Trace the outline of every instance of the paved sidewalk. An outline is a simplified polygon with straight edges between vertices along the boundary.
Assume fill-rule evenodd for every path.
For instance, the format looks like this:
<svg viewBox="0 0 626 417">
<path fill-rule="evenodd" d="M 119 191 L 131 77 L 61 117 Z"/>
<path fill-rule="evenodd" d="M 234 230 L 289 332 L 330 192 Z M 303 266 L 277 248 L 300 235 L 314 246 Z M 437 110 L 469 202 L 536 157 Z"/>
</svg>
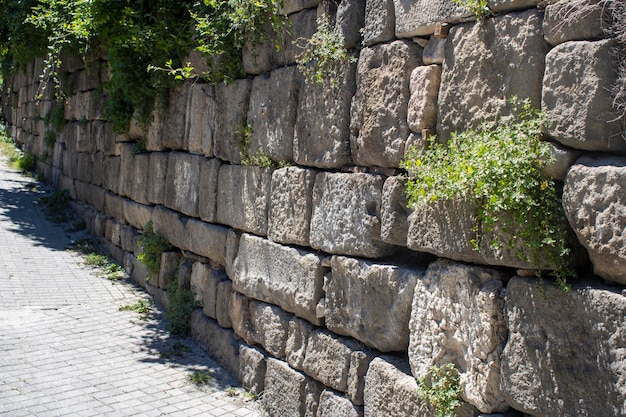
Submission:
<svg viewBox="0 0 626 417">
<path fill-rule="evenodd" d="M 114 282 L 97 275 L 93 269 L 83 265 L 82 256 L 66 250 L 73 236 L 65 230 L 69 225 L 55 225 L 45 219 L 37 202 L 42 193 L 33 189 L 37 183 L 8 169 L 4 161 L 0 161 L 0 416 L 258 416 L 252 403 L 246 404 L 240 390 L 229 389 L 232 383 L 227 374 L 189 339 L 171 339 L 165 331 L 162 314 L 157 310 L 143 320 L 137 312 L 119 310 L 149 296 L 144 291 L 128 282 Z M 208 385 L 196 386 L 187 380 L 195 372 L 209 372 L 216 378 Z"/>
</svg>

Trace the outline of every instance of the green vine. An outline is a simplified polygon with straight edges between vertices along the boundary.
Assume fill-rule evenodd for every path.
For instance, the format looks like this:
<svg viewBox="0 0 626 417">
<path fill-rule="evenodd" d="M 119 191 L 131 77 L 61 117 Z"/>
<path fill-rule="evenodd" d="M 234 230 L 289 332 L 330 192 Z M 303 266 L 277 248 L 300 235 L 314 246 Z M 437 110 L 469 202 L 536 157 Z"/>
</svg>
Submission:
<svg viewBox="0 0 626 417">
<path fill-rule="evenodd" d="M 538 269 L 540 265 L 546 266 L 562 288 L 567 289 L 566 279 L 574 275 L 569 260 L 570 249 L 567 244 L 567 232 L 566 221 L 556 181 L 542 177 L 542 168 L 552 159 L 549 144 L 542 141 L 544 118 L 539 111 L 532 109 L 528 100 L 520 103 L 515 98 L 511 102 L 516 106 L 521 104 L 521 108 L 515 110 L 519 115 L 516 120 L 501 120 L 497 127 L 484 126 L 478 130 L 471 130 L 454 134 L 446 145 L 437 143 L 434 137 L 429 139 L 429 147 L 425 152 L 413 147 L 401 166 L 409 172 L 406 193 L 410 205 L 415 208 L 441 200 L 466 200 L 476 207 L 475 237 L 472 241 L 475 250 L 481 250 L 482 232 L 492 233 L 497 225 L 508 237 L 505 241 L 498 235 L 488 245 L 495 250 L 507 244 L 513 250 L 518 258 L 529 262 Z"/>
<path fill-rule="evenodd" d="M 434 408 L 436 417 L 450 417 L 454 416 L 455 411 L 461 404 L 459 399 L 461 391 L 459 374 L 453 363 L 449 363 L 441 367 L 434 365 L 429 368 L 428 374 L 424 377 L 419 379 L 417 392 L 419 398 L 427 402 Z"/>
<path fill-rule="evenodd" d="M 481 21 L 491 14 L 491 10 L 488 5 L 488 0 L 452 0 L 453 3 L 466 8 L 475 16 L 477 20 Z"/>
</svg>

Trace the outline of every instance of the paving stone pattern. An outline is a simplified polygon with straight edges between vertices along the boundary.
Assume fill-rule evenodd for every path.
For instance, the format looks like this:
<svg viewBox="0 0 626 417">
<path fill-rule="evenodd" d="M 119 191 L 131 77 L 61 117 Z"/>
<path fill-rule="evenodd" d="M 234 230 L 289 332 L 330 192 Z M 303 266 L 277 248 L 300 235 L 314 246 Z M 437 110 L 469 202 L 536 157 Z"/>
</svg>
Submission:
<svg viewBox="0 0 626 417">
<path fill-rule="evenodd" d="M 144 321 L 137 312 L 118 310 L 122 307 L 149 296 L 139 288 L 126 281 L 113 282 L 97 274 L 92 268 L 84 265 L 82 255 L 66 250 L 71 240 L 81 236 L 66 232 L 67 225 L 57 225 L 48 221 L 37 203 L 42 186 L 8 168 L 4 161 L 0 161 L 0 416 L 260 416 L 253 403 L 245 403 L 243 395 L 231 396 L 233 380 L 191 340 L 171 338 L 165 331 L 163 313 L 155 309 Z M 190 383 L 187 378 L 196 371 L 210 372 L 216 377 L 211 383 L 200 387 Z"/>
</svg>

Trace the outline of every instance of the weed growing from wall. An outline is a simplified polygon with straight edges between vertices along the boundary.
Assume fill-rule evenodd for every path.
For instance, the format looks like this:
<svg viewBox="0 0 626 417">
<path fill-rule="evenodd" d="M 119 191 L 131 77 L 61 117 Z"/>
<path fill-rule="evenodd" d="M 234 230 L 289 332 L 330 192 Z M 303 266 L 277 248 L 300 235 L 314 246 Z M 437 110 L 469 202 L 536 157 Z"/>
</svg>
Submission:
<svg viewBox="0 0 626 417">
<path fill-rule="evenodd" d="M 55 190 L 48 196 L 42 197 L 38 200 L 43 204 L 45 215 L 52 221 L 56 223 L 62 223 L 70 220 L 72 216 L 69 210 L 69 205 L 71 198 L 68 190 Z"/>
<path fill-rule="evenodd" d="M 488 5 L 488 0 L 452 0 L 453 3 L 466 8 L 480 21 L 490 15 L 491 11 Z"/>
<path fill-rule="evenodd" d="M 466 200 L 476 207 L 475 238 L 471 241 L 476 251 L 481 249 L 482 231 L 492 232 L 496 226 L 510 236 L 505 242 L 498 236 L 489 244 L 493 250 L 505 245 L 516 249 L 516 256 L 537 266 L 547 263 L 561 288 L 567 289 L 566 278 L 575 275 L 568 262 L 570 250 L 567 245 L 567 225 L 556 182 L 543 177 L 542 169 L 551 158 L 549 143 L 542 142 L 544 119 L 541 113 L 531 108 L 529 100 L 519 104 L 515 98 L 511 103 L 522 106 L 515 121 L 502 120 L 496 127 L 484 126 L 478 130 L 471 130 L 454 134 L 446 145 L 438 143 L 430 137 L 428 149 L 424 152 L 415 148 L 411 150 L 401 166 L 408 171 L 406 194 L 410 205 L 415 208 L 441 200 Z"/>
<path fill-rule="evenodd" d="M 175 336 L 185 336 L 189 334 L 190 330 L 190 319 L 191 313 L 196 306 L 194 296 L 191 290 L 179 287 L 177 281 L 175 280 L 167 287 L 167 294 L 169 301 L 169 308 L 166 313 L 167 324 L 167 328 L 170 333 Z"/>
<path fill-rule="evenodd" d="M 164 252 L 171 249 L 172 247 L 166 239 L 160 235 L 154 232 L 152 222 L 148 222 L 145 227 L 143 235 L 138 241 L 138 245 L 141 249 L 141 253 L 136 258 L 146 266 L 150 276 L 158 276 L 160 270 L 161 256 Z"/>
<path fill-rule="evenodd" d="M 461 404 L 459 399 L 461 390 L 460 385 L 460 380 L 457 369 L 450 363 L 440 367 L 433 365 L 426 376 L 418 380 L 418 395 L 422 400 L 426 401 L 433 407 L 436 417 L 452 417 L 455 411 Z"/>
</svg>

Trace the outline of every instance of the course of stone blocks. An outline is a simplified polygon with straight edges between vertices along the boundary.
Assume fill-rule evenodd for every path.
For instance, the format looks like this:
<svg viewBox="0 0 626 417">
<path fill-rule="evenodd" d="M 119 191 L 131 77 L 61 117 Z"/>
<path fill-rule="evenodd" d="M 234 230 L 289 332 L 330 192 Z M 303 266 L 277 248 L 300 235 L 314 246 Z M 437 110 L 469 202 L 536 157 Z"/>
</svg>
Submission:
<svg viewBox="0 0 626 417">
<path fill-rule="evenodd" d="M 192 335 L 252 393 L 261 394 L 270 416 L 435 416 L 433 408 L 417 395 L 417 382 L 434 365 L 454 364 L 459 373 L 462 404 L 456 415 L 617 416 L 626 415 L 626 144 L 623 118 L 613 110 L 610 88 L 616 79 L 612 41 L 604 36 L 605 16 L 597 2 L 577 2 L 590 8 L 584 15 L 572 13 L 568 1 L 496 0 L 488 2 L 495 15 L 479 22 L 451 0 L 343 0 L 336 6 L 336 28 L 354 45 L 361 45 L 357 62 L 346 65 L 338 86 L 307 84 L 294 63 L 298 51 L 291 40 L 314 34 L 317 14 L 330 9 L 320 0 L 285 0 L 283 10 L 294 25 L 277 52 L 271 44 L 247 45 L 242 58 L 249 77 L 224 86 L 189 81 L 172 90 L 168 109 L 155 115 L 152 125 L 117 135 L 104 117 L 101 85 L 108 78 L 106 57 L 65 60 L 66 90 L 73 92 L 64 104 L 65 126 L 50 146 L 48 116 L 56 104 L 48 87 L 38 102 L 40 61 L 6 82 L 1 102 L 10 133 L 24 149 L 38 156 L 38 170 L 57 187 L 68 190 L 79 213 L 131 275 L 167 307 L 170 281 L 192 288 L 198 305 L 191 318 Z M 547 114 L 547 139 L 553 142 L 556 162 L 547 173 L 563 183 L 563 203 L 572 234 L 581 246 L 581 277 L 567 294 L 525 273 L 533 267 L 507 251 L 475 252 L 470 245 L 473 212 L 460 201 L 414 210 L 407 208 L 400 163 L 411 146 L 425 146 L 425 135 L 436 133 L 441 137 L 513 114 L 507 99 L 514 95 L 529 100 Z M 159 277 L 147 277 L 136 242 L 148 222 L 175 248 L 163 254 Z M 285 168 L 241 165 L 240 146 L 244 129 L 250 129 L 250 152 L 262 151 Z"/>
</svg>

